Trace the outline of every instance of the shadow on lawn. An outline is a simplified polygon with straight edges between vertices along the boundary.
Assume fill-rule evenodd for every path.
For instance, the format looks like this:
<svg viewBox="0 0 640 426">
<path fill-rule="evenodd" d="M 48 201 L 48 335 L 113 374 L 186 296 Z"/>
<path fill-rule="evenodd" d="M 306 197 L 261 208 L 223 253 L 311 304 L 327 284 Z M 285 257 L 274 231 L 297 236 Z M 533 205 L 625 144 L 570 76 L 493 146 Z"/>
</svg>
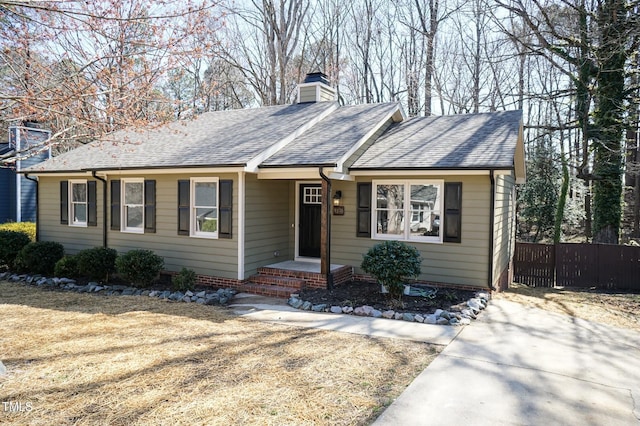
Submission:
<svg viewBox="0 0 640 426">
<path fill-rule="evenodd" d="M 147 296 L 111 296 L 99 294 L 90 294 L 33 287 L 23 284 L 6 282 L 0 282 L 0 303 L 31 306 L 35 308 L 48 309 L 89 314 L 119 315 L 139 311 L 153 312 L 157 314 L 185 316 L 192 319 L 222 322 L 235 316 L 222 306 L 205 306 L 194 303 L 175 302 Z"/>
<path fill-rule="evenodd" d="M 264 381 L 282 375 L 274 384 L 276 389 L 288 388 L 301 399 L 294 404 L 308 405 L 312 403 L 303 396 L 311 390 L 335 384 L 339 390 L 354 387 L 356 397 L 367 380 L 377 380 L 370 390 L 382 407 L 391 402 L 388 385 L 406 365 L 415 365 L 415 352 L 402 350 L 404 344 L 387 339 L 362 338 L 362 353 L 354 353 L 355 337 L 314 329 L 303 329 L 271 324 L 260 324 L 237 317 L 224 307 L 171 302 L 140 296 L 106 296 L 57 291 L 49 291 L 20 284 L 1 282 L 0 287 L 0 304 L 32 308 L 16 311 L 40 326 L 31 333 L 33 338 L 42 338 L 53 343 L 41 354 L 36 341 L 30 343 L 31 353 L 12 352 L 14 356 L 5 358 L 9 369 L 42 366 L 65 376 L 58 379 L 50 373 L 33 381 L 26 381 L 3 396 L 10 400 L 33 400 L 37 409 L 30 413 L 32 419 L 43 416 L 42 421 L 85 422 L 106 422 L 112 424 L 130 424 L 148 416 L 157 417 L 159 407 L 168 406 L 164 412 L 178 413 L 198 398 L 224 391 L 250 401 L 262 401 L 263 394 L 243 394 L 253 388 L 261 389 Z M 387 354 L 393 368 L 350 377 L 349 369 L 325 372 L 329 365 L 343 365 L 339 360 L 368 358 L 370 351 Z M 365 424 L 381 408 L 361 408 L 351 413 L 353 424 Z M 105 340 L 97 347 L 91 347 L 87 342 L 97 342 L 102 334 Z M 63 404 L 59 414 L 51 414 L 50 407 Z M 185 321 L 166 318 L 167 315 L 184 317 Z M 26 331 L 32 326 L 19 319 Z M 177 416 L 167 422 L 179 423 Z M 117 317 L 110 323 L 108 316 Z M 199 320 L 193 323 L 186 318 Z"/>
</svg>

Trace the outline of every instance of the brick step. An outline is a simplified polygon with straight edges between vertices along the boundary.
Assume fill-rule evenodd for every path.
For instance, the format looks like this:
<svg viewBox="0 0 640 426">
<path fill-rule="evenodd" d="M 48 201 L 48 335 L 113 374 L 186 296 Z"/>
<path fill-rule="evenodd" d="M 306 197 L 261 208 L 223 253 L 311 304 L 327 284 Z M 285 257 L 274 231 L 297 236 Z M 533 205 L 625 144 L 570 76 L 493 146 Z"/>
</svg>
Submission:
<svg viewBox="0 0 640 426">
<path fill-rule="evenodd" d="M 242 286 L 241 291 L 252 294 L 274 297 L 283 298 L 289 298 L 291 295 L 299 292 L 298 288 L 275 285 L 270 285 L 260 284 L 249 282 Z"/>
<path fill-rule="evenodd" d="M 315 273 L 303 271 L 287 270 L 269 267 L 259 267 L 257 271 L 258 275 L 262 275 L 275 276 L 286 278 L 306 278 L 316 276 L 322 276 L 318 273 Z"/>
<path fill-rule="evenodd" d="M 305 287 L 305 280 L 297 278 L 285 277 L 260 273 L 259 274 L 252 276 L 249 281 L 255 284 L 276 286 L 293 288 L 299 290 Z"/>
</svg>

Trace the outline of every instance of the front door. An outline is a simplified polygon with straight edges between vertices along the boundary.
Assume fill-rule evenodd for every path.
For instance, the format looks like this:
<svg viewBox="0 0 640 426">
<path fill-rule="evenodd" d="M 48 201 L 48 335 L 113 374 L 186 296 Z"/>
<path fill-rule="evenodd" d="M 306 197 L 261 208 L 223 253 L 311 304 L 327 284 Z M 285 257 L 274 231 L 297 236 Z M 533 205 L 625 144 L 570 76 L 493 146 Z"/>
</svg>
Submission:
<svg viewBox="0 0 640 426">
<path fill-rule="evenodd" d="M 301 184 L 299 190 L 299 232 L 299 257 L 309 257 L 320 258 L 321 217 L 322 190 L 320 184 Z"/>
</svg>

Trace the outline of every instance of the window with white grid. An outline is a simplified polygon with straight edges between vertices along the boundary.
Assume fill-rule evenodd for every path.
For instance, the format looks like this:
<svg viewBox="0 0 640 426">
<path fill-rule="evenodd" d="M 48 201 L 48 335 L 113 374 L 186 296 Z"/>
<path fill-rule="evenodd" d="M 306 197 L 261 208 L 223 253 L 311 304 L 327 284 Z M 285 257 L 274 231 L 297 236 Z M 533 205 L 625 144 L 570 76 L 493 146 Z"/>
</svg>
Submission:
<svg viewBox="0 0 640 426">
<path fill-rule="evenodd" d="M 321 198 L 322 188 L 320 187 L 304 187 L 304 204 L 322 204 L 322 196 Z"/>
</svg>

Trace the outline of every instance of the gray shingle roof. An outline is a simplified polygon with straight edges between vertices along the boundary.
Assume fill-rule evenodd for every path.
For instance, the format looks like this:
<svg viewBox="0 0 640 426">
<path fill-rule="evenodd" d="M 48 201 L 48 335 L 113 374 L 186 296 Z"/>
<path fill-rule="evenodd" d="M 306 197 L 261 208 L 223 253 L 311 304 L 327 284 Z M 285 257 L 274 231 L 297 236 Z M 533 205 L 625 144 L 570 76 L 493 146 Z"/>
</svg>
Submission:
<svg viewBox="0 0 640 426">
<path fill-rule="evenodd" d="M 369 132 L 384 119 L 389 117 L 400 108 L 397 103 L 385 103 L 341 107 L 294 141 L 262 163 L 262 166 L 270 167 L 277 166 L 333 165 Z"/>
<path fill-rule="evenodd" d="M 171 123 L 157 128 L 140 131 L 123 131 L 112 134 L 106 139 L 88 144 L 63 154 L 32 168 L 31 171 L 46 171 L 53 172 L 110 169 L 225 166 L 245 164 L 263 151 L 291 134 L 327 109 L 335 105 L 331 102 L 322 102 L 205 113 L 193 120 Z"/>
<path fill-rule="evenodd" d="M 392 125 L 369 149 L 354 162 L 351 169 L 412 169 L 509 168 L 513 167 L 514 158 L 523 111 L 507 111 L 501 112 L 416 118 Z"/>
</svg>

